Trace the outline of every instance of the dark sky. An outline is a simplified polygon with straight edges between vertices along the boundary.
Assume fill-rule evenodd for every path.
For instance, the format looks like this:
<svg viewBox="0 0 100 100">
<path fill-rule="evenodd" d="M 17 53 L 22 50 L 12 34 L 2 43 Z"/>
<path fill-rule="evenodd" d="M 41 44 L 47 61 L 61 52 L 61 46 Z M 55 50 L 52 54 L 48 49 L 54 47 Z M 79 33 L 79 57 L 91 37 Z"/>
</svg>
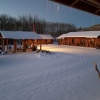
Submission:
<svg viewBox="0 0 100 100">
<path fill-rule="evenodd" d="M 88 27 L 96 24 L 100 24 L 100 17 L 92 14 L 88 13 L 75 9 L 62 5 L 52 2 L 48 0 L 0 0 L 0 14 L 5 14 L 15 17 L 17 17 L 21 15 L 29 15 L 29 14 L 33 16 L 36 15 L 40 18 L 43 19 L 47 20 L 45 21 L 56 22 L 62 22 L 75 24 L 78 27 Z"/>
</svg>

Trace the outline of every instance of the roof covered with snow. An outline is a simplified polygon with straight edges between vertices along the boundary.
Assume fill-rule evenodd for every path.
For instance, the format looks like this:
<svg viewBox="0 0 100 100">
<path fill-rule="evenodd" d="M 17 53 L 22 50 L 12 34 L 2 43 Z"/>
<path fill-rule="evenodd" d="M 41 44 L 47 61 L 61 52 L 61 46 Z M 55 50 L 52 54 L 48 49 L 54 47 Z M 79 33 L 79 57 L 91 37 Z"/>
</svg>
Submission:
<svg viewBox="0 0 100 100">
<path fill-rule="evenodd" d="M 1 34 L 3 38 L 14 39 L 42 39 L 39 34 L 32 32 L 18 31 L 0 31 Z"/>
<path fill-rule="evenodd" d="M 66 37 L 81 37 L 92 38 L 96 38 L 100 36 L 100 31 L 83 31 L 79 32 L 71 32 L 64 34 L 60 35 L 57 39 L 63 38 Z"/>
<path fill-rule="evenodd" d="M 54 39 L 51 35 L 47 34 L 39 34 L 42 38 L 43 39 Z"/>
</svg>

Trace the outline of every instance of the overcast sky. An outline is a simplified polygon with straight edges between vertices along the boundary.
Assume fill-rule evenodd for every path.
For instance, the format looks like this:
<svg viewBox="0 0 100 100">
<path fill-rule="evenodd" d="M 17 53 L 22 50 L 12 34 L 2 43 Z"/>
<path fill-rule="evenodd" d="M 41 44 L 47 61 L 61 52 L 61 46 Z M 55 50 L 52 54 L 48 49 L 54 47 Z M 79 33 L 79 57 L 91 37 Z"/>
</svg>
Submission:
<svg viewBox="0 0 100 100">
<path fill-rule="evenodd" d="M 92 14 L 77 10 L 78 9 L 74 9 L 63 5 L 59 5 L 56 3 L 52 2 L 48 0 L 0 0 L 0 14 L 5 14 L 15 17 L 17 17 L 21 15 L 29 15 L 29 14 L 33 16 L 36 15 L 40 18 L 43 19 L 47 20 L 45 21 L 56 22 L 62 22 L 75 24 L 78 27 L 88 27 L 96 24 L 100 24 L 100 17 Z"/>
</svg>

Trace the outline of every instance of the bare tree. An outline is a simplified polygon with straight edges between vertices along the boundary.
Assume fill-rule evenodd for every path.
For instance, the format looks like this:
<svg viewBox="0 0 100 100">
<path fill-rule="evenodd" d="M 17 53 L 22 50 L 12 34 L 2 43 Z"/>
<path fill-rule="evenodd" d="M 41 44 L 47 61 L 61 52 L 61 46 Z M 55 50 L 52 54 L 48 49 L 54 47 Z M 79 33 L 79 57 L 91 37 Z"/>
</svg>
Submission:
<svg viewBox="0 0 100 100">
<path fill-rule="evenodd" d="M 35 29 L 37 33 L 44 34 L 50 34 L 55 38 L 60 35 L 66 33 L 70 32 L 71 31 L 76 31 L 76 26 L 74 24 L 62 23 L 54 22 L 56 23 L 52 22 L 50 22 L 43 20 L 45 19 L 41 19 L 37 16 L 36 15 L 32 16 L 32 15 L 27 16 L 29 15 L 18 16 L 18 18 L 16 18 L 9 16 L 5 14 L 1 15 L 0 16 L 0 30 L 4 30 L 8 31 L 6 30 L 10 31 L 8 30 L 13 31 L 33 31 L 33 26 L 34 20 L 35 18 L 35 28 L 37 29 Z"/>
</svg>

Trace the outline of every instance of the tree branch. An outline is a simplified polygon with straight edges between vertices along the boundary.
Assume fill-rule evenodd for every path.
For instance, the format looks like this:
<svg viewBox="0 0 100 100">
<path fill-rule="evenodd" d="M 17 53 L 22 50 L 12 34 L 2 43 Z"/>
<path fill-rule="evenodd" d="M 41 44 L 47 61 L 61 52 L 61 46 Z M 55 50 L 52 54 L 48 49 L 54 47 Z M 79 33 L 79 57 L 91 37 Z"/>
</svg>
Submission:
<svg viewBox="0 0 100 100">
<path fill-rule="evenodd" d="M 94 62 L 95 69 L 97 72 L 99 76 L 100 79 L 100 71 L 99 70 L 96 62 Z"/>
</svg>

